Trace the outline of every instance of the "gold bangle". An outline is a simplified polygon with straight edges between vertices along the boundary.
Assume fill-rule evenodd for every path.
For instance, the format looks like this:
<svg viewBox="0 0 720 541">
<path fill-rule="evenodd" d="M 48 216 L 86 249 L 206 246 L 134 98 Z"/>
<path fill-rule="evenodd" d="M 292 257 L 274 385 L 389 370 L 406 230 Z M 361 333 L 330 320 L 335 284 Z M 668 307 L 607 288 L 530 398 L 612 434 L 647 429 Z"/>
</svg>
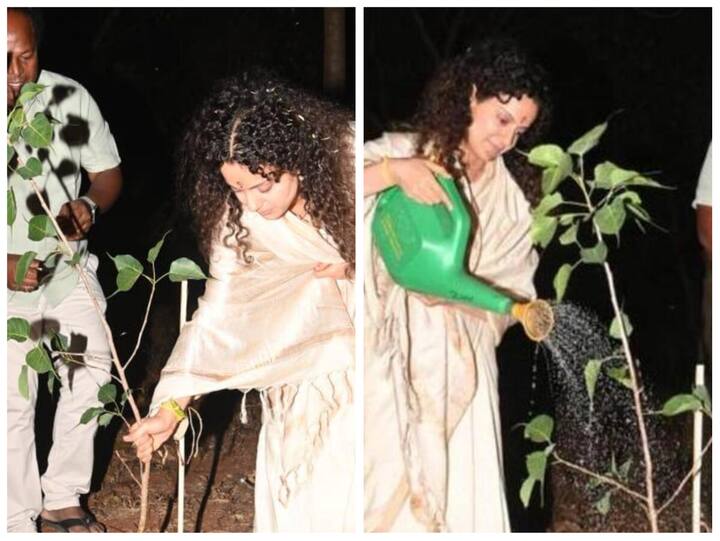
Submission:
<svg viewBox="0 0 720 541">
<path fill-rule="evenodd" d="M 381 173 L 383 177 L 388 182 L 388 186 L 393 186 L 397 184 L 397 180 L 395 175 L 393 173 L 390 168 L 389 160 L 388 156 L 384 155 L 381 165 Z"/>
<path fill-rule="evenodd" d="M 182 421 L 186 418 L 186 414 L 184 411 L 176 401 L 175 399 L 169 399 L 161 404 L 159 408 L 165 409 L 173 413 L 178 421 Z"/>
</svg>

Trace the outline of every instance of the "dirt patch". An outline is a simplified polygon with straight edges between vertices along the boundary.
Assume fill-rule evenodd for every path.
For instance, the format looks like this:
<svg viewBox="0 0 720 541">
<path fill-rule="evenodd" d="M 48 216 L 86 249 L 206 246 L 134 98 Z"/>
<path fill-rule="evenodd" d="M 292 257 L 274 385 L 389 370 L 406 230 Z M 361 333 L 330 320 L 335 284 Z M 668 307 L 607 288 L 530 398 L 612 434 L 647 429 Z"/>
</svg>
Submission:
<svg viewBox="0 0 720 541">
<path fill-rule="evenodd" d="M 253 526 L 255 456 L 261 418 L 259 399 L 256 393 L 250 393 L 247 400 L 248 424 L 241 424 L 239 412 L 239 393 L 219 393 L 220 397 L 210 397 L 200 408 L 205 424 L 198 453 L 186 468 L 185 485 L 185 509 L 184 532 L 250 532 Z M 115 440 L 115 451 L 99 490 L 89 497 L 88 503 L 98 520 L 106 525 L 109 532 L 135 532 L 139 517 L 139 487 L 132 477 L 130 471 L 139 478 L 138 463 L 131 448 L 119 438 L 124 431 L 120 431 Z M 168 452 L 164 462 L 156 455 L 152 463 L 147 532 L 177 532 L 177 456 L 174 445 L 168 444 L 164 447 Z"/>
</svg>

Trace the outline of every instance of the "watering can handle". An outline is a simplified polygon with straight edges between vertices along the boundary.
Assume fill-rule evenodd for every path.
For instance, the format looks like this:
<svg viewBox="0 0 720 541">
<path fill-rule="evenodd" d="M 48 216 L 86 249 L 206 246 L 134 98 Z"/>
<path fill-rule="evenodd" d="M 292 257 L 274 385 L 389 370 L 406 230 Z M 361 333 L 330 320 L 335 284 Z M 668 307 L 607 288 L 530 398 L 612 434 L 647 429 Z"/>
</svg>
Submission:
<svg viewBox="0 0 720 541">
<path fill-rule="evenodd" d="M 455 243 L 465 242 L 468 237 L 469 231 L 469 219 L 462 219 L 467 217 L 467 211 L 464 199 L 457 187 L 454 178 L 436 173 L 435 178 L 447 194 L 452 205 L 452 209 L 447 210 L 453 218 L 453 235 Z"/>
</svg>

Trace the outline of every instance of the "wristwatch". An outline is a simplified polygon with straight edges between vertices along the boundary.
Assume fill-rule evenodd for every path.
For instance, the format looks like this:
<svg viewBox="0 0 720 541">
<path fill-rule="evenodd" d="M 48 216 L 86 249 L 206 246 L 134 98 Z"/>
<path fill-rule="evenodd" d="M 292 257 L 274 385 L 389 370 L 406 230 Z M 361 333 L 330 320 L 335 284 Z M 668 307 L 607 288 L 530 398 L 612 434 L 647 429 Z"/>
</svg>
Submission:
<svg viewBox="0 0 720 541">
<path fill-rule="evenodd" d="M 85 195 L 80 197 L 79 200 L 81 200 L 87 204 L 91 212 L 92 224 L 94 224 L 96 220 L 96 215 L 98 206 L 90 197 Z"/>
</svg>

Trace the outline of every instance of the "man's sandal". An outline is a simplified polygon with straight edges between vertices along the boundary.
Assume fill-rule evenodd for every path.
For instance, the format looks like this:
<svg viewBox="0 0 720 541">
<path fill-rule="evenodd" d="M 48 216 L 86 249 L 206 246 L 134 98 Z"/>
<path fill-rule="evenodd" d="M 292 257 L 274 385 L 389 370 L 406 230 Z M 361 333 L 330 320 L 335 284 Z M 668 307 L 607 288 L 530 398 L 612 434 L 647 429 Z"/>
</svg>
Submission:
<svg viewBox="0 0 720 541">
<path fill-rule="evenodd" d="M 58 521 L 55 521 L 39 516 L 40 526 L 41 531 L 43 526 L 46 525 L 57 532 L 64 533 L 81 533 L 79 532 L 71 532 L 70 528 L 78 527 L 81 526 L 86 528 L 91 533 L 103 533 L 107 531 L 105 525 L 96 521 L 96 520 L 90 513 L 85 513 L 83 517 L 74 518 L 70 518 Z M 93 532 L 90 527 L 95 525 L 99 526 L 101 531 L 99 532 Z"/>
</svg>

